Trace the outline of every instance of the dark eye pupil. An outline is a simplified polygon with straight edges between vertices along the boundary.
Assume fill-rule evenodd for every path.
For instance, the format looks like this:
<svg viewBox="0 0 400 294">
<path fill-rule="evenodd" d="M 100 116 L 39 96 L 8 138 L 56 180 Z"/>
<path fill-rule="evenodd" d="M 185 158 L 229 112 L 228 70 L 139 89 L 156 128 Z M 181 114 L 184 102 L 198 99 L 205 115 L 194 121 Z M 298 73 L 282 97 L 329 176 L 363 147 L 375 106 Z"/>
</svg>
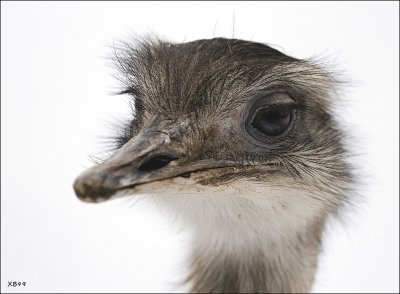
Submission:
<svg viewBox="0 0 400 294">
<path fill-rule="evenodd" d="M 257 111 L 255 115 L 251 124 L 255 129 L 262 133 L 266 135 L 273 136 L 277 136 L 283 134 L 289 126 L 291 117 L 291 110 L 284 108 L 270 108 L 262 108 Z"/>
</svg>

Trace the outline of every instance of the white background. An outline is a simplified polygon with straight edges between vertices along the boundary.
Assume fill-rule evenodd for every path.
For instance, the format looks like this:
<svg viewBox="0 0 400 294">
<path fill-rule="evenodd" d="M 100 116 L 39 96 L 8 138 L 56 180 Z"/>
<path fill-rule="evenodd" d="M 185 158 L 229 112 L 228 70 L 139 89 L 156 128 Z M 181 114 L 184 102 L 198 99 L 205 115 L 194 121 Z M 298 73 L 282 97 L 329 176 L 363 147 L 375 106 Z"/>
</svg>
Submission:
<svg viewBox="0 0 400 294">
<path fill-rule="evenodd" d="M 346 102 L 341 114 L 348 126 L 347 130 L 355 136 L 356 151 L 361 154 L 356 161 L 364 168 L 357 172 L 363 182 L 360 192 L 364 199 L 343 224 L 334 222 L 328 231 L 313 292 L 399 292 L 399 4 L 395 2 L 319 3 L 252 2 L 152 3 L 119 2 L 83 3 L 62 2 L 54 3 L 21 3 L 1 2 L 1 281 L 1 292 L 140 292 L 183 291 L 186 287 L 176 286 L 185 273 L 184 258 L 188 243 L 185 235 L 157 209 L 126 199 L 95 205 L 81 203 L 75 197 L 72 187 L 73 180 L 84 168 L 91 165 L 87 154 L 100 154 L 103 146 L 101 138 L 112 134 L 112 123 L 117 118 L 126 117 L 128 110 L 125 97 L 109 95 L 118 86 L 104 57 L 110 54 L 109 44 L 132 33 L 139 35 L 152 32 L 173 41 L 179 42 L 216 36 L 235 37 L 273 44 L 288 54 L 298 57 L 327 56 L 338 64 L 354 82 L 344 98 Z M 7 281 L 26 281 L 28 286 L 20 288 L 7 287 Z"/>
</svg>

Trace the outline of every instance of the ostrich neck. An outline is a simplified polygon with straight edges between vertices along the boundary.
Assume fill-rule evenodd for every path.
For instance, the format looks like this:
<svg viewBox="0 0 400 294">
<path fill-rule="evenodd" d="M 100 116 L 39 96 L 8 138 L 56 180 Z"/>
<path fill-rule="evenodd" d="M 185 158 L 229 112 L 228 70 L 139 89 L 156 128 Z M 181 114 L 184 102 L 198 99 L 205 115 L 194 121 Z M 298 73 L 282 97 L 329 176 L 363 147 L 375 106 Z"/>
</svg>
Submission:
<svg viewBox="0 0 400 294">
<path fill-rule="evenodd" d="M 304 189 L 288 182 L 284 187 L 281 182 L 274 183 L 272 178 L 268 183 L 258 183 L 248 180 L 237 180 L 228 185 L 203 191 L 198 187 L 199 191 L 186 191 L 186 193 L 156 194 L 151 198 L 178 220 L 193 233 L 193 250 L 190 262 L 190 273 L 187 280 L 190 284 L 193 292 L 212 293 L 235 292 L 305 292 L 309 291 L 313 281 L 319 250 L 321 233 L 328 213 L 323 201 L 315 200 L 321 198 L 328 199 L 329 195 L 317 195 L 315 191 Z"/>
<path fill-rule="evenodd" d="M 198 240 L 192 254 L 190 280 L 192 284 L 192 293 L 291 293 L 295 292 L 300 293 L 309 292 L 313 281 L 318 257 L 322 224 L 318 221 L 308 228 L 305 232 L 277 240 L 271 240 L 267 232 L 258 232 L 256 227 L 248 228 L 248 232 L 231 231 L 229 235 L 220 235 L 217 242 L 212 241 L 213 237 L 209 239 L 203 235 L 203 240 Z"/>
</svg>

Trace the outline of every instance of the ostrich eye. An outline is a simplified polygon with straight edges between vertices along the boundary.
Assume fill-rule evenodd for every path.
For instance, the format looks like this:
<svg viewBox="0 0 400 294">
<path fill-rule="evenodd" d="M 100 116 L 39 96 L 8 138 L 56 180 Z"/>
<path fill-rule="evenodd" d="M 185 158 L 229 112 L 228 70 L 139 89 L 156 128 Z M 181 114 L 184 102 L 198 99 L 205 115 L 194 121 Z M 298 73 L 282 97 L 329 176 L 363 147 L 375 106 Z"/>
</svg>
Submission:
<svg viewBox="0 0 400 294">
<path fill-rule="evenodd" d="M 296 112 L 298 107 L 296 101 L 292 99 L 290 95 L 285 93 L 274 93 L 257 100 L 249 106 L 248 110 L 246 111 L 245 128 L 246 132 L 253 138 L 262 143 L 275 143 L 288 133 L 294 123 L 296 116 Z"/>
<path fill-rule="evenodd" d="M 268 136 L 277 136 L 282 134 L 289 128 L 292 114 L 292 110 L 286 107 L 278 106 L 272 106 L 270 107 L 266 107 L 258 109 L 255 114 L 251 123 L 251 126 L 258 131 Z"/>
</svg>

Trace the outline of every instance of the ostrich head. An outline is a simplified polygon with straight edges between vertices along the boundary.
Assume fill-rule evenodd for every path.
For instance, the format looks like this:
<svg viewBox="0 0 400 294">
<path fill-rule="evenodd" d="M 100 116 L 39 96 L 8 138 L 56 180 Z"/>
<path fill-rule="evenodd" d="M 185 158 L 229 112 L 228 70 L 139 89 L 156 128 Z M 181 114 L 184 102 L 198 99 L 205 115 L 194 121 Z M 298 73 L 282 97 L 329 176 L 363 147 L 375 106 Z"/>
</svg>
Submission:
<svg viewBox="0 0 400 294">
<path fill-rule="evenodd" d="M 322 230 L 328 215 L 336 212 L 343 202 L 351 179 L 340 131 L 332 117 L 330 100 L 335 88 L 335 80 L 316 64 L 288 56 L 264 44 L 234 39 L 217 38 L 186 43 L 174 44 L 157 40 L 136 42 L 135 46 L 127 43 L 116 50 L 115 60 L 125 87 L 122 92 L 130 94 L 134 105 L 134 116 L 117 139 L 117 149 L 112 157 L 80 174 L 73 186 L 78 197 L 85 202 L 99 202 L 123 194 L 131 195 L 142 194 L 161 204 L 191 228 L 193 233 L 193 253 L 191 257 L 191 271 L 188 277 L 194 292 L 309 292 L 314 277 Z"/>
</svg>

